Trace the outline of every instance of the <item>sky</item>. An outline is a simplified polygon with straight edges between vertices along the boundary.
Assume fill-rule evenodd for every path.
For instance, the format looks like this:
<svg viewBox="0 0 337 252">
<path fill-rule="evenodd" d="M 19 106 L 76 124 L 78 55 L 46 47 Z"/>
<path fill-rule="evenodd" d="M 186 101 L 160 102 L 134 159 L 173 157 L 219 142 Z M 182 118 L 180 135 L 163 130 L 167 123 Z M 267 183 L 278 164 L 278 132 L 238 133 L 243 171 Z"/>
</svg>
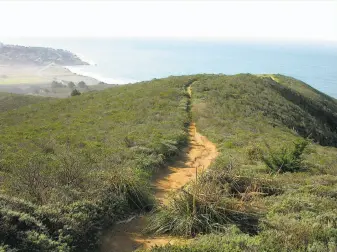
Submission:
<svg viewBox="0 0 337 252">
<path fill-rule="evenodd" d="M 190 39 L 197 38 L 202 39 L 276 41 L 302 41 L 315 42 L 320 41 L 337 43 L 337 1 L 186 1 L 90 1 L 0 1 L 0 40 L 8 38 L 43 37 L 102 37 L 177 38 Z"/>
</svg>

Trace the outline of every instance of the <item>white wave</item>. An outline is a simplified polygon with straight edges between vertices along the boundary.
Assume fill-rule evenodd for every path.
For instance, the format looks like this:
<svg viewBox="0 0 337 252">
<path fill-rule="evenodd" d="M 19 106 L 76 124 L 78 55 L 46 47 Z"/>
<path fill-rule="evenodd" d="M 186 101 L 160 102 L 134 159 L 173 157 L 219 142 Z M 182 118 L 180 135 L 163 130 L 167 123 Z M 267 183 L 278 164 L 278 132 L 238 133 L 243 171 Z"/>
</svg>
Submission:
<svg viewBox="0 0 337 252">
<path fill-rule="evenodd" d="M 79 67 L 80 66 L 66 66 L 65 68 L 72 72 L 73 73 L 84 76 L 91 77 L 98 80 L 108 84 L 125 84 L 138 82 L 137 80 L 122 78 L 117 78 L 105 77 L 96 72 L 88 71 L 85 69 L 83 69 L 87 67 L 83 66 Z"/>
</svg>

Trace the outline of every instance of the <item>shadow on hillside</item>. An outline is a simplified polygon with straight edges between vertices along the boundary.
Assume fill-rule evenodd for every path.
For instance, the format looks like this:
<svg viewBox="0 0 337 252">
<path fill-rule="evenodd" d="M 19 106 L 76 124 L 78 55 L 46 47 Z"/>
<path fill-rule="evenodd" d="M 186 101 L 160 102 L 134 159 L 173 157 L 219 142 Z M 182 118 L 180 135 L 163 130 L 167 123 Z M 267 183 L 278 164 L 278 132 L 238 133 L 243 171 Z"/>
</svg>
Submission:
<svg viewBox="0 0 337 252">
<path fill-rule="evenodd" d="M 297 92 L 278 83 L 270 78 L 265 78 L 266 83 L 284 98 L 300 108 L 304 111 L 309 114 L 309 116 L 316 119 L 316 123 L 321 125 L 321 127 L 315 127 L 315 125 L 310 125 L 312 126 L 308 131 L 308 128 L 294 124 L 286 126 L 293 128 L 303 137 L 309 137 L 320 143 L 321 145 L 337 147 L 337 114 L 333 111 L 329 110 L 329 107 L 336 107 L 334 104 L 330 104 L 333 102 L 330 97 L 329 103 L 330 106 L 326 105 L 327 100 L 323 100 L 319 101 L 308 98 Z"/>
</svg>

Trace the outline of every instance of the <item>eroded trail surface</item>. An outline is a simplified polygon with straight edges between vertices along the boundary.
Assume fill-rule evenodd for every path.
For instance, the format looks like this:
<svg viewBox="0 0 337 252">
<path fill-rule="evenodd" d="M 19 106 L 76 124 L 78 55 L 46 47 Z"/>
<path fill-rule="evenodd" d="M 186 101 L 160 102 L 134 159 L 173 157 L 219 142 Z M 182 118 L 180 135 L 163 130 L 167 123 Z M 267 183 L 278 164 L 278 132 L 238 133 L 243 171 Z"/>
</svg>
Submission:
<svg viewBox="0 0 337 252">
<path fill-rule="evenodd" d="M 173 165 L 168 167 L 167 169 L 163 169 L 155 178 L 154 182 L 154 186 L 156 193 L 156 199 L 165 204 L 167 203 L 168 197 L 171 193 L 178 189 L 182 187 L 191 180 L 195 179 L 196 175 L 201 173 L 203 170 L 208 168 L 212 161 L 217 155 L 217 151 L 216 146 L 205 137 L 198 133 L 194 123 L 192 123 L 189 128 L 189 145 L 184 151 L 179 160 L 176 161 Z"/>
<path fill-rule="evenodd" d="M 211 163 L 216 157 L 218 153 L 215 145 L 206 138 L 198 133 L 194 123 L 191 123 L 189 130 L 189 145 L 184 150 L 177 161 L 165 169 L 163 169 L 154 177 L 153 184 L 157 200 L 162 204 L 167 204 L 169 195 L 176 190 L 182 187 L 191 180 L 196 178 L 196 175 L 208 168 Z M 142 232 L 145 226 L 146 216 L 137 216 L 117 225 L 103 238 L 101 250 L 103 252 L 126 252 L 133 251 L 139 248 L 149 248 L 156 245 L 163 245 L 169 243 L 179 242 L 178 238 L 174 238 L 167 236 L 151 236 L 143 235 Z M 191 96 L 191 90 L 188 86 L 188 91 Z"/>
</svg>

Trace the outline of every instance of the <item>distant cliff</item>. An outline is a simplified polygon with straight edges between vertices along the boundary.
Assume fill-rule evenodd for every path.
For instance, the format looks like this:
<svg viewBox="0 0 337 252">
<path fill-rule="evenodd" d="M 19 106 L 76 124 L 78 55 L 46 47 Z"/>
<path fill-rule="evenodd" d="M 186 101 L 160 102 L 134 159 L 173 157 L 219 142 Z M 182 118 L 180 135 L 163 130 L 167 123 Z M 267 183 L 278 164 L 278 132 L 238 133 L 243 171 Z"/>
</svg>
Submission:
<svg viewBox="0 0 337 252">
<path fill-rule="evenodd" d="M 67 50 L 42 47 L 30 47 L 15 45 L 7 45 L 0 43 L 0 65 L 35 65 L 42 66 L 47 65 L 52 63 L 65 66 L 68 65 L 88 65 L 88 63 L 83 61 L 76 55 Z"/>
</svg>

